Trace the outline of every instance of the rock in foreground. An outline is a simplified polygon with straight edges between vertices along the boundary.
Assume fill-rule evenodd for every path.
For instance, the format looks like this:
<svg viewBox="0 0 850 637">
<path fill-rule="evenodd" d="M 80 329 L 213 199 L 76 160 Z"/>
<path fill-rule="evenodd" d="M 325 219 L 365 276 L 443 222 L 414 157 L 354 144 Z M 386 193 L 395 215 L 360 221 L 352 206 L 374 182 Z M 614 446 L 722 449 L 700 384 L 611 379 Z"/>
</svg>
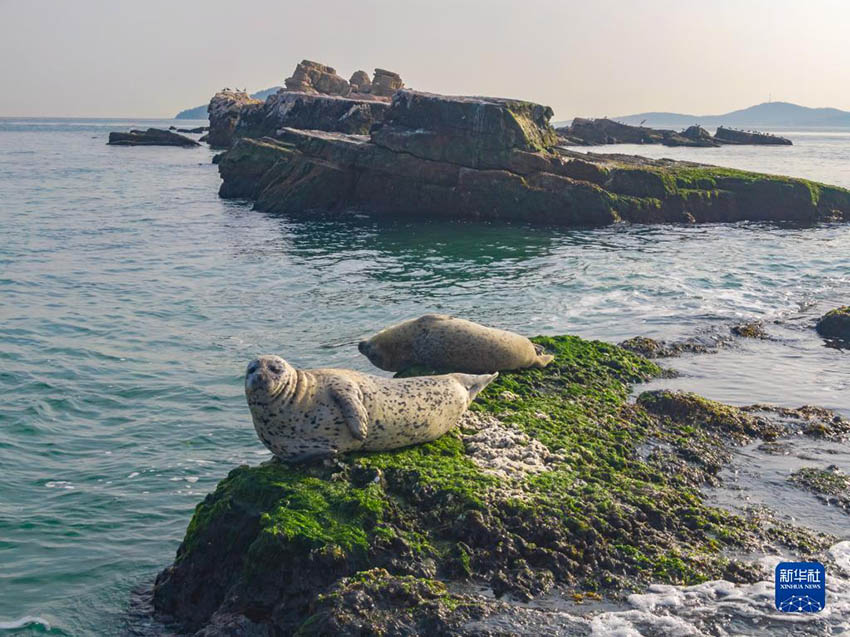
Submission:
<svg viewBox="0 0 850 637">
<path fill-rule="evenodd" d="M 298 215 L 359 211 L 396 216 L 517 221 L 560 226 L 601 226 L 623 221 L 647 223 L 691 222 L 782 221 L 807 222 L 850 219 L 850 191 L 799 179 L 765 175 L 686 162 L 615 155 L 584 154 L 557 148 L 558 138 L 549 124 L 550 108 L 517 100 L 441 96 L 402 90 L 397 92 L 381 121 L 371 126 L 370 137 L 283 128 L 261 139 L 244 137 L 220 159 L 221 196 L 253 199 L 256 209 Z"/>
<path fill-rule="evenodd" d="M 166 130 L 150 128 L 144 131 L 140 130 L 132 130 L 126 133 L 122 132 L 110 132 L 108 144 L 113 145 L 131 146 L 156 145 L 190 147 L 199 146 L 198 142 L 182 135 Z"/>
<path fill-rule="evenodd" d="M 557 358 L 545 369 L 505 373 L 478 398 L 458 429 L 431 443 L 387 452 L 350 454 L 324 464 L 286 465 L 276 462 L 235 469 L 197 508 L 173 565 L 158 575 L 153 600 L 157 613 L 187 630 L 215 634 L 390 634 L 475 634 L 468 623 L 516 600 L 527 600 L 557 588 L 560 594 L 627 590 L 651 582 L 694 583 L 713 577 L 752 582 L 759 574 L 759 568 L 730 558 L 724 550 L 748 551 L 778 542 L 808 556 L 830 539 L 763 519 L 746 519 L 706 506 L 699 486 L 714 483 L 734 444 L 782 435 L 782 428 L 763 418 L 689 394 L 649 391 L 635 404 L 628 401 L 631 386 L 662 371 L 649 361 L 611 345 L 567 336 L 534 339 Z M 449 592 L 463 582 L 486 586 L 502 601 Z"/>
</svg>

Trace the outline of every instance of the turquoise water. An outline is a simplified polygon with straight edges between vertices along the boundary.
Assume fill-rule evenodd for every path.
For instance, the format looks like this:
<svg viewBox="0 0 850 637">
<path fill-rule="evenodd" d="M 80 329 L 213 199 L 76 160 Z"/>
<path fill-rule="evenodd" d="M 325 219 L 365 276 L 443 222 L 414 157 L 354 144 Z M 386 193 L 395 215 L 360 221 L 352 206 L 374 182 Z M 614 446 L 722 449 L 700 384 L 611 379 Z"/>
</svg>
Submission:
<svg viewBox="0 0 850 637">
<path fill-rule="evenodd" d="M 379 222 L 368 219 L 303 222 L 252 211 L 243 203 L 222 201 L 216 196 L 219 180 L 208 149 L 107 147 L 107 132 L 138 124 L 166 126 L 173 122 L 0 120 L 0 479 L 0 630 L 25 634 L 111 635 L 122 630 L 132 589 L 146 585 L 172 558 L 194 507 L 232 467 L 269 457 L 253 432 L 241 388 L 244 364 L 258 353 L 278 353 L 300 366 L 348 366 L 372 371 L 354 344 L 388 323 L 434 310 L 532 334 L 569 332 L 614 341 L 638 334 L 669 338 L 725 330 L 733 320 L 764 318 L 775 341 L 739 343 L 720 355 L 676 360 L 685 376 L 664 382 L 735 403 L 823 404 L 850 415 L 848 352 L 825 347 L 810 326 L 826 308 L 850 301 L 850 226 L 779 228 L 770 225 L 625 227 L 571 231 L 480 224 Z M 797 145 L 789 148 L 670 149 L 638 147 L 636 151 L 805 176 L 850 187 L 850 138 L 843 133 L 791 134 Z"/>
</svg>

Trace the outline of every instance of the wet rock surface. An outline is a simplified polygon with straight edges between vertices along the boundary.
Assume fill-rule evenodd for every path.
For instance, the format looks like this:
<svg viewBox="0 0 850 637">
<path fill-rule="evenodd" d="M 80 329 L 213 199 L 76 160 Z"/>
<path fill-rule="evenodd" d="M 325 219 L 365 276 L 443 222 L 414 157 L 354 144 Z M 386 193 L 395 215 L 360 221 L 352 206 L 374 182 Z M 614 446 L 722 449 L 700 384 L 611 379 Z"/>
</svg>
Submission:
<svg viewBox="0 0 850 637">
<path fill-rule="evenodd" d="M 633 384 L 661 374 L 661 370 L 648 360 L 612 345 L 566 336 L 533 339 L 556 359 L 545 369 L 504 373 L 476 399 L 463 425 L 432 443 L 387 452 L 352 454 L 321 463 L 291 466 L 276 462 L 235 469 L 197 508 L 173 565 L 158 575 L 152 601 L 160 618 L 202 635 L 238 634 L 479 634 L 483 627 L 513 622 L 550 635 L 559 615 L 516 606 L 548 592 L 617 595 L 653 582 L 688 584 L 721 577 L 734 582 L 756 582 L 761 570 L 728 554 L 785 546 L 806 555 L 817 554 L 831 539 L 763 516 L 740 516 L 706 506 L 699 487 L 714 482 L 731 449 L 745 441 L 779 439 L 793 429 L 767 416 L 677 392 L 644 392 L 635 404 L 627 400 Z M 457 592 L 470 584 L 490 590 L 491 597 Z"/>
<path fill-rule="evenodd" d="M 817 321 L 816 328 L 817 332 L 824 337 L 844 341 L 850 348 L 850 306 L 842 306 L 828 312 Z"/>
<path fill-rule="evenodd" d="M 133 146 L 148 146 L 152 145 L 167 146 L 192 147 L 199 146 L 198 142 L 192 139 L 168 130 L 149 128 L 145 130 L 132 130 L 128 132 L 110 132 L 108 145 Z"/>
<path fill-rule="evenodd" d="M 831 466 L 824 469 L 813 467 L 807 467 L 797 470 L 789 477 L 790 481 L 815 494 L 825 504 L 838 507 L 850 515 L 850 477 L 836 466 Z"/>
</svg>

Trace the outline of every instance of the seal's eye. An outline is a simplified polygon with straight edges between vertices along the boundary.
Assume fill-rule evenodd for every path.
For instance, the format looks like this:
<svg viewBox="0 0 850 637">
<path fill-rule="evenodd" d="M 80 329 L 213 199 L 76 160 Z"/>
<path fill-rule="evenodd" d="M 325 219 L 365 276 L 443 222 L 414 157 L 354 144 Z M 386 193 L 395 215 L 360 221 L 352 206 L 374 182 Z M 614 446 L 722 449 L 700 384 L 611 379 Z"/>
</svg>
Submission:
<svg viewBox="0 0 850 637">
<path fill-rule="evenodd" d="M 277 363 L 272 363 L 269 365 L 269 369 L 272 373 L 276 374 L 280 374 L 283 370 L 283 368 Z"/>
<path fill-rule="evenodd" d="M 247 371 L 248 374 L 252 374 L 257 371 L 258 367 L 258 363 L 257 362 L 253 362 L 248 366 Z"/>
</svg>

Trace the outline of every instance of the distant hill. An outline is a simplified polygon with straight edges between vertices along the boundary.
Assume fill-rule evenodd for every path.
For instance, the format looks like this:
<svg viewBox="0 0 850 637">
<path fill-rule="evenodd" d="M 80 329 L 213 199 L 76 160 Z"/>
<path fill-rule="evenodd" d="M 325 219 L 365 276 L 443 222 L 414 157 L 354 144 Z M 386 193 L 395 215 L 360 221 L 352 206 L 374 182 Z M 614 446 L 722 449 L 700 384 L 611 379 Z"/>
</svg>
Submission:
<svg viewBox="0 0 850 637">
<path fill-rule="evenodd" d="M 697 124 L 706 127 L 713 127 L 721 125 L 740 127 L 771 127 L 782 128 L 805 127 L 850 127 L 850 112 L 832 108 L 811 108 L 785 102 L 768 102 L 720 115 L 694 115 L 664 112 L 649 112 L 613 118 L 617 121 L 628 124 L 637 125 L 643 122 L 645 126 L 679 128 Z"/>
<path fill-rule="evenodd" d="M 175 119 L 207 119 L 207 104 L 203 105 L 181 111 L 175 116 Z M 252 98 L 265 100 L 268 96 L 277 92 L 282 87 L 274 87 L 266 89 L 251 94 Z"/>
</svg>

